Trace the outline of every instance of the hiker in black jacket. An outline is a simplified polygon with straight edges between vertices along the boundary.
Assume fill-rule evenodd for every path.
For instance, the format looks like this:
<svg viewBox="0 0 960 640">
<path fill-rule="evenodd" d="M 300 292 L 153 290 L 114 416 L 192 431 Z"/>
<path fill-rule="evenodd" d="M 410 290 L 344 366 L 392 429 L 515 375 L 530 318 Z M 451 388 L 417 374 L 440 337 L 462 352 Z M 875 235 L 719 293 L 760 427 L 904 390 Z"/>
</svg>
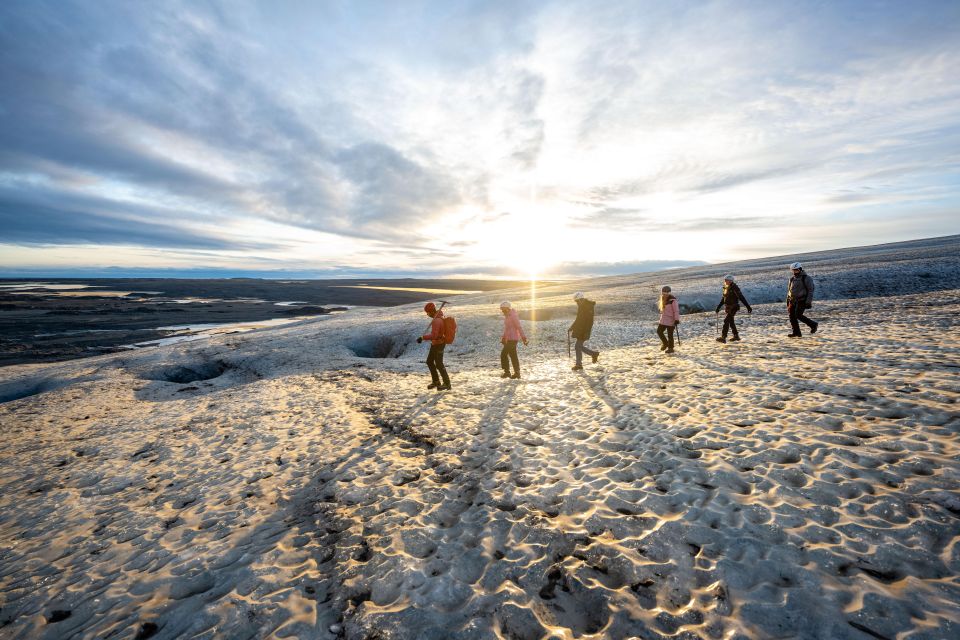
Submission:
<svg viewBox="0 0 960 640">
<path fill-rule="evenodd" d="M 811 277 L 804 271 L 801 263 L 796 262 L 791 265 L 792 275 L 788 284 L 787 305 L 792 331 L 787 337 L 794 338 L 802 337 L 798 321 L 802 322 L 808 326 L 811 334 L 817 333 L 818 323 L 806 317 L 803 312 L 812 307 L 814 288 L 814 283 Z"/>
<path fill-rule="evenodd" d="M 582 292 L 578 292 L 573 296 L 578 306 L 577 317 L 567 332 L 575 339 L 576 365 L 571 368 L 575 371 L 582 370 L 582 354 L 591 355 L 593 364 L 598 361 L 599 352 L 588 348 L 583 343 L 590 338 L 594 319 L 595 302 L 587 299 Z"/>
<path fill-rule="evenodd" d="M 717 314 L 723 306 L 725 309 L 725 317 L 721 337 L 716 338 L 717 342 L 726 343 L 728 332 L 732 332 L 731 342 L 740 341 L 738 330 L 735 324 L 735 316 L 740 308 L 740 302 L 742 301 L 749 314 L 752 314 L 752 309 L 739 287 L 736 283 L 733 274 L 724 276 L 722 299 L 715 309 Z"/>
</svg>

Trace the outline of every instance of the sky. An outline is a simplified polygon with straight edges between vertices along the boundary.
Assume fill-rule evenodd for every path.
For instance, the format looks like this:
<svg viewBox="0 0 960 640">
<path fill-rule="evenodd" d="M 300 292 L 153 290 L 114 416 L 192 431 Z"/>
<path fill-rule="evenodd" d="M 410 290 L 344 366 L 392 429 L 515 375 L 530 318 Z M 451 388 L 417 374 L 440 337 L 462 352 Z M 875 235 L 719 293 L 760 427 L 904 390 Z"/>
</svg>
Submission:
<svg viewBox="0 0 960 640">
<path fill-rule="evenodd" d="M 284 2 L 4 0 L 0 13 L 0 275 L 198 273 L 207 275 L 424 276 L 544 277 L 619 273 L 955 234 L 960 228 L 960 2 L 771 2 L 594 1 Z"/>
</svg>

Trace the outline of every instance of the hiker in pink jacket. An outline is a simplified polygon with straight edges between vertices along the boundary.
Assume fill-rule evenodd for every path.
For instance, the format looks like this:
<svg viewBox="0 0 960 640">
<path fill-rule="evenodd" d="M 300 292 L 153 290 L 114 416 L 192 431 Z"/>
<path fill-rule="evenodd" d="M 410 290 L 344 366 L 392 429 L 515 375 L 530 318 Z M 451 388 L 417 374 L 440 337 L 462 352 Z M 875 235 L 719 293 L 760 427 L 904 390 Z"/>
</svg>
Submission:
<svg viewBox="0 0 960 640">
<path fill-rule="evenodd" d="M 671 289 L 668 285 L 661 288 L 661 294 L 658 306 L 660 313 L 659 324 L 657 329 L 657 333 L 662 343 L 661 350 L 669 354 L 674 352 L 674 335 L 675 327 L 680 324 L 680 313 L 678 301 L 671 293 Z M 668 337 L 663 334 L 666 332 Z"/>
<path fill-rule="evenodd" d="M 520 379 L 520 370 L 517 349 L 518 341 L 522 341 L 525 346 L 529 343 L 524 333 L 516 310 L 512 309 L 510 301 L 505 301 L 500 304 L 500 309 L 504 317 L 504 328 L 501 340 L 503 347 L 501 351 L 501 366 L 503 370 L 502 378 Z M 508 359 L 512 362 L 515 373 L 511 376 Z"/>
</svg>

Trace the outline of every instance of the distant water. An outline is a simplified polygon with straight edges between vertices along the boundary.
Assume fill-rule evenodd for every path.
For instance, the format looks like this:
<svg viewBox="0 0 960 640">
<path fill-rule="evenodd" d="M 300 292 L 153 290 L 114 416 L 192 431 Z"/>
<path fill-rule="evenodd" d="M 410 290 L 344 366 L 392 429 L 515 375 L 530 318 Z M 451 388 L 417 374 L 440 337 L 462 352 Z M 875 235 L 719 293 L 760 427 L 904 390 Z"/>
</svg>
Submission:
<svg viewBox="0 0 960 640">
<path fill-rule="evenodd" d="M 255 322 L 211 323 L 201 323 L 158 327 L 157 331 L 168 331 L 177 332 L 176 335 L 132 344 L 123 346 L 130 348 L 158 347 L 185 342 L 198 340 L 218 335 L 242 333 L 264 328 L 280 326 L 318 317 L 323 318 L 331 316 L 298 316 L 287 318 L 279 318 Z"/>
</svg>

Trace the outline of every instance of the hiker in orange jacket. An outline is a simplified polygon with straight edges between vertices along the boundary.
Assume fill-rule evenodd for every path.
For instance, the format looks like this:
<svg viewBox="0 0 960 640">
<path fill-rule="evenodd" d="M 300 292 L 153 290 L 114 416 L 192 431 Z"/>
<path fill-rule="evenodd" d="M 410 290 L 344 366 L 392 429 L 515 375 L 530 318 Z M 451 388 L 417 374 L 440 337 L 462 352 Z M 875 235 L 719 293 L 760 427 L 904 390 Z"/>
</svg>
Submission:
<svg viewBox="0 0 960 640">
<path fill-rule="evenodd" d="M 431 375 L 432 381 L 427 388 L 439 391 L 451 389 L 451 383 L 443 361 L 444 350 L 446 345 L 444 338 L 444 324 L 442 310 L 438 310 L 433 302 L 429 302 L 424 306 L 424 310 L 432 319 L 430 332 L 417 338 L 418 344 L 425 340 L 431 341 L 431 345 L 426 362 Z"/>
</svg>

